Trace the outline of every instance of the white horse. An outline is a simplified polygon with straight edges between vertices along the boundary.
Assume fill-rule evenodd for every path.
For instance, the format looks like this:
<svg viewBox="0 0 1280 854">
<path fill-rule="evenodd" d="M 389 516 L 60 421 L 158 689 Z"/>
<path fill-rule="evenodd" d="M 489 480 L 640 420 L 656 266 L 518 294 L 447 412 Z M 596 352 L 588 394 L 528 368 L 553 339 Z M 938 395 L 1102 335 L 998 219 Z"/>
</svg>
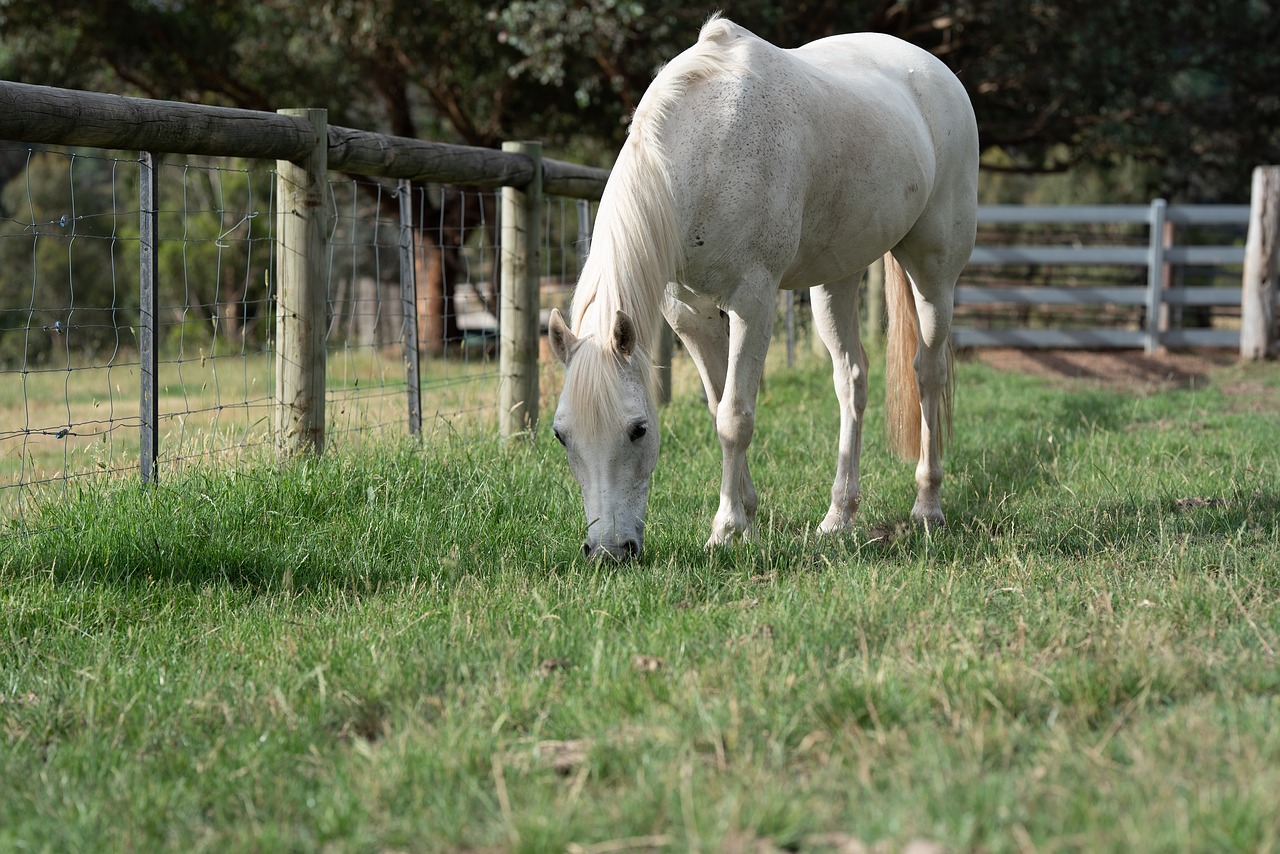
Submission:
<svg viewBox="0 0 1280 854">
<path fill-rule="evenodd" d="M 567 372 L 553 425 L 582 491 L 588 525 L 585 554 L 628 558 L 641 552 L 648 491 L 660 445 L 650 355 L 662 312 L 698 366 L 723 453 L 720 499 L 708 546 L 751 533 L 758 504 L 746 458 L 779 289 L 811 288 L 816 328 L 832 356 L 841 423 L 835 479 L 821 532 L 847 531 L 858 507 L 861 419 L 867 398 L 866 356 L 859 340 L 856 299 L 859 274 L 885 252 L 890 321 L 887 378 L 891 438 L 898 453 L 917 459 L 914 519 L 929 526 L 945 524 L 940 502 L 942 436 L 950 421 L 951 373 L 949 345 L 954 286 L 975 242 L 978 140 L 974 114 L 963 86 L 943 63 L 923 50 L 884 34 L 830 36 L 793 50 L 779 49 L 729 21 L 714 16 L 701 30 L 699 41 L 664 67 L 640 102 L 602 198 L 592 245 L 572 302 L 572 330 L 554 310 L 549 325 L 550 347 Z M 905 366 L 914 357 L 915 377 Z"/>
</svg>

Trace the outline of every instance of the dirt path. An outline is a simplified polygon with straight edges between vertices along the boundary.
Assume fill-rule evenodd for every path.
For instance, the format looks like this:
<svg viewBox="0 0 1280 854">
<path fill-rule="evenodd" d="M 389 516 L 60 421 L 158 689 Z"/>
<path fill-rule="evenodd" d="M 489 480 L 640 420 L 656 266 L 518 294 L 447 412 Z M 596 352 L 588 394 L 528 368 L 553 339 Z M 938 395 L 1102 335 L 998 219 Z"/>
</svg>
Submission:
<svg viewBox="0 0 1280 854">
<path fill-rule="evenodd" d="M 1013 349 L 979 349 L 963 354 L 960 358 L 977 360 L 1000 370 L 1041 376 L 1053 379 L 1071 379 L 1092 381 L 1110 389 L 1147 393 L 1189 387 L 1210 382 L 1210 376 L 1238 363 L 1238 356 L 1228 351 L 1205 351 L 1168 353 L 1150 356 L 1138 351 L 1019 350 Z"/>
</svg>

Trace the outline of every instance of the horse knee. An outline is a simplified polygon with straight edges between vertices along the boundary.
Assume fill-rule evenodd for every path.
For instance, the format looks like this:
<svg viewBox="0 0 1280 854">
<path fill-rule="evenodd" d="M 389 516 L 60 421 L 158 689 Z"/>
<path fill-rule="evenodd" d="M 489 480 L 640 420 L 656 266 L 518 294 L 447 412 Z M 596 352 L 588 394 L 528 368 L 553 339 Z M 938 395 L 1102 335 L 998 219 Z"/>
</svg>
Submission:
<svg viewBox="0 0 1280 854">
<path fill-rule="evenodd" d="M 736 410 L 726 405 L 722 402 L 716 414 L 716 421 L 717 433 L 723 448 L 727 450 L 743 450 L 751 443 L 754 427 L 754 413 L 750 410 Z"/>
</svg>

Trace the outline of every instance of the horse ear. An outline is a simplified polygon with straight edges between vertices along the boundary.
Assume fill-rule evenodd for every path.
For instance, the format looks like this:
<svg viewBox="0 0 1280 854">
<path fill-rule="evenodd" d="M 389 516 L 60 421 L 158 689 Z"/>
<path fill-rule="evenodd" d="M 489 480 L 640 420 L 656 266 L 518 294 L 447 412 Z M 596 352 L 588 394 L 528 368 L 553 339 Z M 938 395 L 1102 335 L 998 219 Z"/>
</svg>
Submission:
<svg viewBox="0 0 1280 854">
<path fill-rule="evenodd" d="M 578 343 L 578 339 L 568 327 L 558 309 L 553 308 L 549 319 L 548 330 L 548 336 L 550 347 L 557 360 L 566 367 Z"/>
<path fill-rule="evenodd" d="M 632 320 L 625 312 L 617 310 L 614 331 L 614 342 L 617 350 L 623 357 L 630 357 L 638 344 L 638 333 Z"/>
</svg>

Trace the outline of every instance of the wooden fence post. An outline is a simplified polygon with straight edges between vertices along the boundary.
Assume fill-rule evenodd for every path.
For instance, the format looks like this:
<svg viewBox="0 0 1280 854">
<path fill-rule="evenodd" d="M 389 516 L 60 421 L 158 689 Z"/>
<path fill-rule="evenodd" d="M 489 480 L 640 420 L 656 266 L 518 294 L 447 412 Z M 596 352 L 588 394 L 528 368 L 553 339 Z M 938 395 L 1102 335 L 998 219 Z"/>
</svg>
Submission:
<svg viewBox="0 0 1280 854">
<path fill-rule="evenodd" d="M 1154 355 L 1162 350 L 1161 321 L 1161 310 L 1164 302 L 1165 270 L 1165 226 L 1167 210 L 1167 200 L 1157 198 L 1153 201 L 1150 209 L 1148 258 L 1147 262 L 1148 278 L 1146 301 L 1146 322 L 1145 348 L 1146 355 Z"/>
<path fill-rule="evenodd" d="M 538 414 L 538 357 L 539 353 L 542 192 L 541 144 L 537 142 L 505 142 L 503 151 L 523 154 L 534 161 L 533 179 L 522 189 L 504 187 L 502 191 L 501 232 L 500 386 L 499 401 L 500 434 L 504 441 L 531 433 L 536 426 Z"/>
<path fill-rule="evenodd" d="M 281 454 L 320 453 L 324 447 L 325 409 L 326 268 L 325 264 L 328 132 L 326 109 L 285 109 L 278 112 L 308 120 L 316 131 L 312 150 L 300 161 L 277 161 L 276 204 L 277 208 L 276 381 L 277 400 L 275 421 L 277 449 Z"/>
<path fill-rule="evenodd" d="M 1250 215 L 1246 243 L 1242 288 L 1242 316 L 1240 354 L 1243 359 L 1256 360 L 1275 356 L 1280 340 L 1277 331 L 1277 280 L 1280 275 L 1280 166 L 1260 166 L 1253 170 Z"/>
</svg>

